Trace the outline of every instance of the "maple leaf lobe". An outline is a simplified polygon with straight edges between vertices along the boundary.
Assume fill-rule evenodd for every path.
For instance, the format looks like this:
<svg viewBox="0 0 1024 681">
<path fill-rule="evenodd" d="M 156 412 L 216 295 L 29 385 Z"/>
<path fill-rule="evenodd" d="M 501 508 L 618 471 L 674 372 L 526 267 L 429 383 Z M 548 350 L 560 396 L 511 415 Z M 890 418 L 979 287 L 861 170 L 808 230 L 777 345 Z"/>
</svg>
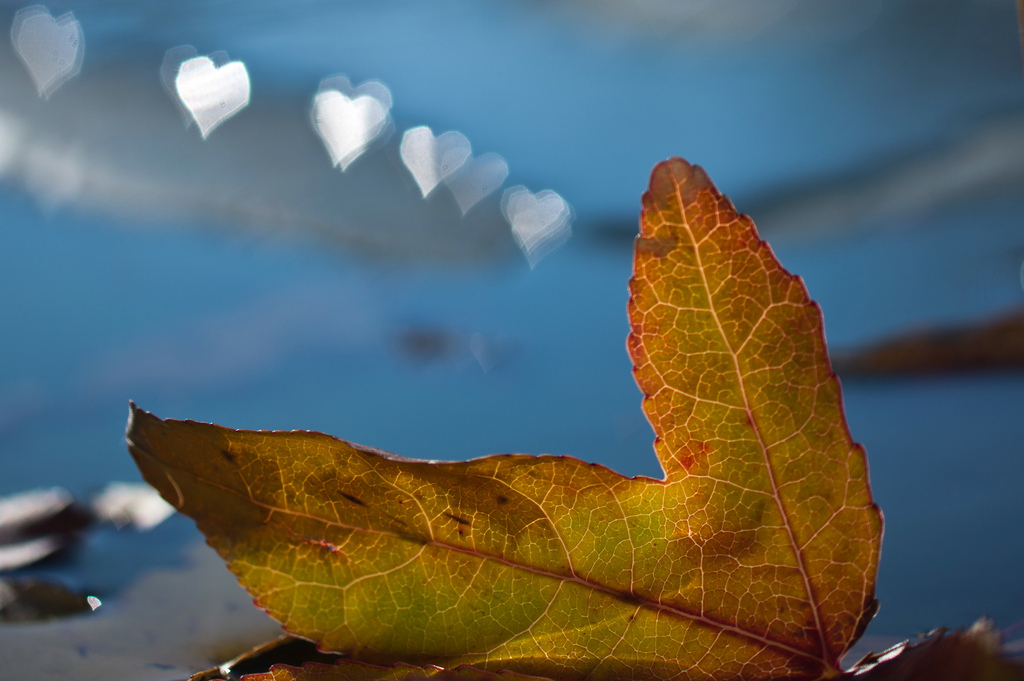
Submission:
<svg viewBox="0 0 1024 681">
<path fill-rule="evenodd" d="M 699 489 L 706 475 L 736 487 L 737 505 L 750 508 L 750 518 L 785 527 L 784 551 L 795 555 L 809 601 L 820 601 L 826 614 L 815 613 L 823 657 L 837 657 L 863 629 L 875 609 L 873 587 L 881 530 L 881 515 L 871 499 L 864 451 L 851 440 L 843 415 L 839 385 L 827 358 L 820 309 L 811 301 L 801 279 L 784 270 L 747 216 L 740 215 L 698 166 L 672 158 L 653 169 L 650 189 L 644 196 L 629 309 L 632 331 L 627 343 L 647 414 L 657 435 L 655 449 L 669 479 L 694 479 L 692 497 L 711 498 L 712 491 Z M 763 505 L 757 511 L 748 492 L 773 496 L 775 509 Z M 722 517 L 709 533 L 735 532 Z M 839 479 L 850 479 L 851 485 L 831 484 Z M 811 579 L 810 572 L 829 576 L 820 580 Z M 686 352 L 694 347 L 706 349 L 703 353 Z"/>
</svg>

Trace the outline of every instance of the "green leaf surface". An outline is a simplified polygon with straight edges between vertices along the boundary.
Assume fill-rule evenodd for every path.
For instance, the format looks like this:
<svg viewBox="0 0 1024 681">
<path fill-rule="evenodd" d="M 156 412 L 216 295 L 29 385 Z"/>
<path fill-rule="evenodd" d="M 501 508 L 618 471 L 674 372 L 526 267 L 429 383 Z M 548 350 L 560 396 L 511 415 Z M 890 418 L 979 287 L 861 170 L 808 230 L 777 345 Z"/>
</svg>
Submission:
<svg viewBox="0 0 1024 681">
<path fill-rule="evenodd" d="M 876 608 L 874 592 L 882 519 L 870 496 L 864 452 L 851 439 L 843 418 L 839 388 L 827 359 L 820 313 L 798 278 L 783 270 L 748 218 L 739 215 L 699 168 L 676 158 L 656 166 L 644 202 L 629 308 L 632 330 L 628 345 L 666 479 L 632 478 L 569 457 L 506 455 L 455 463 L 413 461 L 313 432 L 240 431 L 189 421 L 162 420 L 133 406 L 128 433 L 129 449 L 147 480 L 181 511 L 191 516 L 257 603 L 293 633 L 358 660 L 453 668 L 470 664 L 482 674 L 503 671 L 561 679 L 814 679 L 838 676 L 840 658 L 861 633 Z"/>
</svg>

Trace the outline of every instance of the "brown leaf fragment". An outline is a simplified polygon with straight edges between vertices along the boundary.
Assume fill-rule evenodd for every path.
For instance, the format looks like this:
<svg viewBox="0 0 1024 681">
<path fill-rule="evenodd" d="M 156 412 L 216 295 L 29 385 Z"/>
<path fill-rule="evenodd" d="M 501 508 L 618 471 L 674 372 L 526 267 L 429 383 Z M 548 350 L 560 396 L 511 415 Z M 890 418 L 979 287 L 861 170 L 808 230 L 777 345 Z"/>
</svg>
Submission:
<svg viewBox="0 0 1024 681">
<path fill-rule="evenodd" d="M 269 673 L 244 676 L 243 681 L 552 681 L 547 677 L 528 676 L 508 671 L 490 672 L 464 665 L 449 669 L 432 666 L 418 667 L 401 663 L 386 667 L 351 661 L 343 661 L 333 665 L 312 663 L 297 667 L 280 665 L 274 667 Z"/>
<path fill-rule="evenodd" d="M 287 635 L 283 635 L 261 644 L 220 665 L 194 674 L 190 677 L 188 681 L 235 681 L 247 675 L 258 677 L 276 665 L 301 665 L 305 663 L 318 663 L 329 664 L 339 660 L 339 655 L 320 652 L 312 642 Z"/>
<path fill-rule="evenodd" d="M 50 556 L 78 541 L 82 532 L 93 522 L 92 514 L 76 502 L 70 493 L 62 488 L 55 487 L 47 489 L 36 489 L 0 498 L 0 572 L 21 568 Z"/>
<path fill-rule="evenodd" d="M 868 655 L 843 676 L 851 681 L 1024 681 L 1024 667 L 1004 656 L 1001 651 L 999 633 L 993 629 L 991 621 L 983 618 L 965 631 L 959 630 L 949 633 L 940 630 L 928 636 L 924 641 L 917 643 L 904 642 L 882 653 Z"/>
<path fill-rule="evenodd" d="M 979 324 L 920 331 L 889 339 L 858 351 L 836 355 L 835 364 L 838 372 L 845 375 L 875 375 L 932 374 L 945 372 L 1024 369 L 1024 311 L 1016 310 Z"/>
<path fill-rule="evenodd" d="M 1018 0 L 1017 4 L 1018 14 L 1018 19 L 1020 35 L 1022 56 L 1022 62 L 1024 62 L 1024 0 Z"/>
<path fill-rule="evenodd" d="M 99 600 L 77 593 L 58 583 L 42 579 L 24 578 L 14 579 L 0 579 L 0 621 L 12 623 L 34 622 L 65 617 L 77 614 L 91 612 L 99 604 Z"/>
</svg>

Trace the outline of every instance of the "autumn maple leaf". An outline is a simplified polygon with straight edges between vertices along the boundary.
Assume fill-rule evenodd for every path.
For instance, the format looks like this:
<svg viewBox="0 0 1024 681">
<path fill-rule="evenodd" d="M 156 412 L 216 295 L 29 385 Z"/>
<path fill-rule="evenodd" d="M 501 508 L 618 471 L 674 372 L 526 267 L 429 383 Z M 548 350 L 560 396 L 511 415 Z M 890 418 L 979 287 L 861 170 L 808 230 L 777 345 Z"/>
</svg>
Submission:
<svg viewBox="0 0 1024 681">
<path fill-rule="evenodd" d="M 820 312 L 799 278 L 785 272 L 748 217 L 740 215 L 698 167 L 676 158 L 656 166 L 644 201 L 628 310 L 632 328 L 628 343 L 665 479 L 631 478 L 570 457 L 502 455 L 455 463 L 413 461 L 313 432 L 240 431 L 189 421 L 164 421 L 133 406 L 128 432 L 129 448 L 147 480 L 181 511 L 191 516 L 260 607 L 279 620 L 287 631 L 350 658 L 336 666 L 276 667 L 272 678 L 317 681 L 430 678 L 469 681 L 523 675 L 562 679 L 825 679 L 841 675 L 839 662 L 871 619 L 883 521 L 871 497 L 864 451 L 852 441 L 844 419 L 839 386 L 828 361 Z"/>
</svg>

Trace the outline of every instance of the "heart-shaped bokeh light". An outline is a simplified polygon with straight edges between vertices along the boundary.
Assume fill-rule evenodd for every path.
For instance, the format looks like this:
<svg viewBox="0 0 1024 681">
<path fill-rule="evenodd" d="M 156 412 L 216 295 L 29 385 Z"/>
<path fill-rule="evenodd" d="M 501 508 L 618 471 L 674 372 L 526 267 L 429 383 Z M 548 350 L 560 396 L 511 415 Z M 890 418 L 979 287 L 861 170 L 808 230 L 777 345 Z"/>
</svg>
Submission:
<svg viewBox="0 0 1024 681">
<path fill-rule="evenodd" d="M 54 19 L 44 6 L 31 6 L 18 11 L 14 17 L 11 35 L 14 48 L 19 57 L 24 63 L 41 97 L 49 98 L 56 89 L 79 73 L 84 55 L 84 38 L 81 26 L 70 11 Z"/>
<path fill-rule="evenodd" d="M 452 192 L 464 216 L 473 206 L 501 187 L 509 172 L 508 165 L 502 157 L 494 153 L 486 153 L 478 157 L 470 158 L 455 171 L 445 178 L 445 182 Z"/>
<path fill-rule="evenodd" d="M 207 137 L 215 128 L 247 106 L 250 98 L 250 81 L 245 65 L 240 61 L 229 62 L 219 66 L 208 56 L 197 56 L 181 62 L 175 80 L 175 89 L 180 100 L 197 124 L 203 137 Z"/>
<path fill-rule="evenodd" d="M 447 132 L 435 137 L 429 127 L 422 126 L 406 130 L 400 145 L 400 154 L 403 162 L 415 180 L 425 199 L 444 180 L 462 167 L 471 155 L 471 146 L 469 140 L 460 133 L 453 131 Z"/>
<path fill-rule="evenodd" d="M 179 108 L 187 127 L 191 125 L 193 121 L 192 115 L 181 100 L 178 94 L 176 82 L 177 76 L 183 63 L 198 56 L 196 49 L 191 45 L 182 45 L 167 50 L 161 64 L 160 71 L 161 82 L 165 90 Z M 215 55 L 209 55 L 212 61 Z"/>
<path fill-rule="evenodd" d="M 344 75 L 323 80 L 312 106 L 312 119 L 313 127 L 321 138 L 330 156 L 333 165 L 340 167 L 344 171 L 375 142 L 383 138 L 392 127 L 389 111 L 391 106 L 391 95 L 386 86 L 377 81 L 368 81 L 355 88 Z"/>
<path fill-rule="evenodd" d="M 182 64 L 198 56 L 197 50 L 191 45 L 182 45 L 170 49 L 166 52 L 160 68 L 160 77 L 165 90 L 178 107 L 187 128 L 195 121 L 192 114 L 179 97 L 177 90 L 176 80 Z M 225 51 L 216 51 L 205 56 L 213 62 L 215 67 L 221 67 L 229 63 L 230 59 Z"/>
<path fill-rule="evenodd" d="M 546 190 L 533 194 L 523 186 L 515 186 L 505 191 L 502 198 L 502 210 L 511 227 L 513 236 L 532 268 L 543 258 L 568 239 L 571 233 L 571 208 L 563 198 L 553 191 Z"/>
</svg>

